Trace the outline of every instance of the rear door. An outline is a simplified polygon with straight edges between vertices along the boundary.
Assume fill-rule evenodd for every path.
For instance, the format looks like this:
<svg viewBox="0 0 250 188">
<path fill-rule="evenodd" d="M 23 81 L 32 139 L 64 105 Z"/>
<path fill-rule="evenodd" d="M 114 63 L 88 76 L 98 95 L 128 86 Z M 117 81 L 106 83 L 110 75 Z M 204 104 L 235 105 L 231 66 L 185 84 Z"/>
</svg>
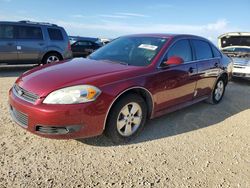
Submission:
<svg viewBox="0 0 250 188">
<path fill-rule="evenodd" d="M 197 62 L 198 73 L 199 77 L 196 88 L 196 93 L 195 97 L 197 98 L 205 96 L 210 94 L 211 93 L 216 80 L 220 70 L 220 60 L 219 51 L 217 55 L 213 52 L 212 47 L 209 42 L 201 40 L 196 39 L 192 39 L 194 40 L 191 40 L 195 53 L 195 58 Z"/>
<path fill-rule="evenodd" d="M 158 111 L 180 104 L 190 101 L 193 99 L 196 84 L 197 76 L 197 67 L 196 62 L 193 61 L 192 52 L 189 40 L 185 39 L 182 39 L 173 44 L 168 51 L 164 59 L 168 59 L 172 56 L 176 56 L 181 57 L 184 61 L 184 63 L 179 65 L 171 65 L 161 68 L 157 74 L 155 78 L 155 90 L 159 91 L 156 93 L 157 101 L 158 105 L 156 110 Z"/>
<path fill-rule="evenodd" d="M 38 63 L 41 57 L 42 52 L 46 45 L 44 39 L 44 38 L 41 27 L 37 26 L 23 26 L 19 25 L 18 27 L 17 25 L 17 48 L 19 61 L 25 63 L 32 63 L 30 62 Z"/>
<path fill-rule="evenodd" d="M 15 31 L 15 27 L 13 25 L 5 24 L 0 24 L 0 63 L 8 63 L 6 64 L 16 63 L 18 59 L 16 47 Z"/>
</svg>

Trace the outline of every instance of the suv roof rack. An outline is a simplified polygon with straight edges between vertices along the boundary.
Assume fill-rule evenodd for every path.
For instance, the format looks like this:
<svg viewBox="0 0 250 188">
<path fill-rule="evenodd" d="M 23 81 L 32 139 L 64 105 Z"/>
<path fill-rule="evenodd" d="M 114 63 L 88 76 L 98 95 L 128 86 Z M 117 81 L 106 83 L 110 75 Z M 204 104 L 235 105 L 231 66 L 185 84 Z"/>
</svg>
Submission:
<svg viewBox="0 0 250 188">
<path fill-rule="evenodd" d="M 55 24 L 53 24 L 45 22 L 37 22 L 26 20 L 23 20 L 19 21 L 19 23 L 23 23 L 32 24 L 38 24 L 43 25 L 54 26 L 58 26 Z"/>
</svg>

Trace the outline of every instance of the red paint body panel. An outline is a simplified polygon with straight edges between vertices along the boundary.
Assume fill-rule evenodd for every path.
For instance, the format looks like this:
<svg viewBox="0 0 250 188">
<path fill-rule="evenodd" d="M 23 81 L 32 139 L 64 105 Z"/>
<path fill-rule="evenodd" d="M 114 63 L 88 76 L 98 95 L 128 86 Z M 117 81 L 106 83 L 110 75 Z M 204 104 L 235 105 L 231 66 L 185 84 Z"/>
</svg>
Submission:
<svg viewBox="0 0 250 188">
<path fill-rule="evenodd" d="M 131 88 L 142 88 L 150 94 L 153 105 L 151 118 L 162 114 L 170 108 L 175 108 L 175 106 L 188 104 L 210 95 L 215 82 L 221 73 L 227 72 L 228 61 L 223 58 L 211 61 L 199 63 L 195 61 L 187 64 L 175 65 L 164 68 L 159 68 L 159 64 L 164 54 L 174 41 L 184 37 L 191 38 L 195 36 L 177 35 L 153 34 L 145 34 L 132 36 L 144 36 L 167 37 L 167 41 L 159 52 L 155 57 L 150 65 L 144 67 L 130 66 L 120 64 L 106 61 L 96 61 L 88 59 L 79 58 L 54 64 L 47 65 L 33 69 L 17 79 L 16 84 L 28 91 L 36 94 L 40 97 L 34 105 L 17 97 L 10 89 L 9 98 L 9 102 L 11 106 L 28 116 L 28 126 L 27 130 L 38 135 L 50 138 L 64 139 L 89 137 L 102 134 L 105 127 L 106 119 L 112 104 L 120 94 Z M 102 92 L 96 101 L 82 104 L 62 105 L 43 104 L 42 102 L 49 93 L 58 89 L 79 84 L 86 84 L 96 86 Z M 36 125 L 59 127 L 74 125 L 81 125 L 80 131 L 63 135 L 57 135 L 41 134 L 36 131 Z M 220 67 L 211 67 L 211 63 L 215 63 L 216 60 Z M 194 72 L 190 75 L 189 68 L 193 68 Z"/>
</svg>

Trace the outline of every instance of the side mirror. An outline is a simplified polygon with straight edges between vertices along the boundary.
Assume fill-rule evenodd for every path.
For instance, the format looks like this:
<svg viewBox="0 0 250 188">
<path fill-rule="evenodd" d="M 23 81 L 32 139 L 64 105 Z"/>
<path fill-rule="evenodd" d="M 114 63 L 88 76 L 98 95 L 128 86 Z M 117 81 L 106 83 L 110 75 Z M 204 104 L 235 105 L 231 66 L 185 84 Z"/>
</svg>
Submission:
<svg viewBox="0 0 250 188">
<path fill-rule="evenodd" d="M 171 57 L 166 61 L 163 62 L 164 65 L 178 65 L 184 63 L 184 60 L 180 57 L 177 56 L 173 56 Z"/>
</svg>

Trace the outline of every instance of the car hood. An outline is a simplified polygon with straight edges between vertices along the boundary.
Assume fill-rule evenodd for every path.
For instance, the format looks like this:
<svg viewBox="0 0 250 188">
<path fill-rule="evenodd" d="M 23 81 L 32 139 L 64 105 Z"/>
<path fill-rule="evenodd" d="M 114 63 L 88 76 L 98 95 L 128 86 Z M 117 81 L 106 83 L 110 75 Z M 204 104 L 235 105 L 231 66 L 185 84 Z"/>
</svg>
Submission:
<svg viewBox="0 0 250 188">
<path fill-rule="evenodd" d="M 51 92 L 58 89 L 69 86 L 81 84 L 93 84 L 98 87 L 102 83 L 105 81 L 104 78 L 110 75 L 119 75 L 124 72 L 128 72 L 132 69 L 136 69 L 136 67 L 121 64 L 107 61 L 98 61 L 87 59 L 81 58 L 77 58 L 72 60 L 38 67 L 26 72 L 18 78 L 16 82 L 19 86 L 28 91 L 38 95 L 41 97 L 47 96 Z M 117 77 L 112 76 L 117 80 Z M 110 78 L 106 81 L 111 81 Z"/>
<path fill-rule="evenodd" d="M 229 47 L 231 48 L 234 47 L 238 48 L 241 47 L 250 47 L 250 33 L 238 32 L 233 32 L 231 33 L 227 33 L 220 36 L 218 38 L 219 45 L 220 49 L 225 49 Z"/>
</svg>

